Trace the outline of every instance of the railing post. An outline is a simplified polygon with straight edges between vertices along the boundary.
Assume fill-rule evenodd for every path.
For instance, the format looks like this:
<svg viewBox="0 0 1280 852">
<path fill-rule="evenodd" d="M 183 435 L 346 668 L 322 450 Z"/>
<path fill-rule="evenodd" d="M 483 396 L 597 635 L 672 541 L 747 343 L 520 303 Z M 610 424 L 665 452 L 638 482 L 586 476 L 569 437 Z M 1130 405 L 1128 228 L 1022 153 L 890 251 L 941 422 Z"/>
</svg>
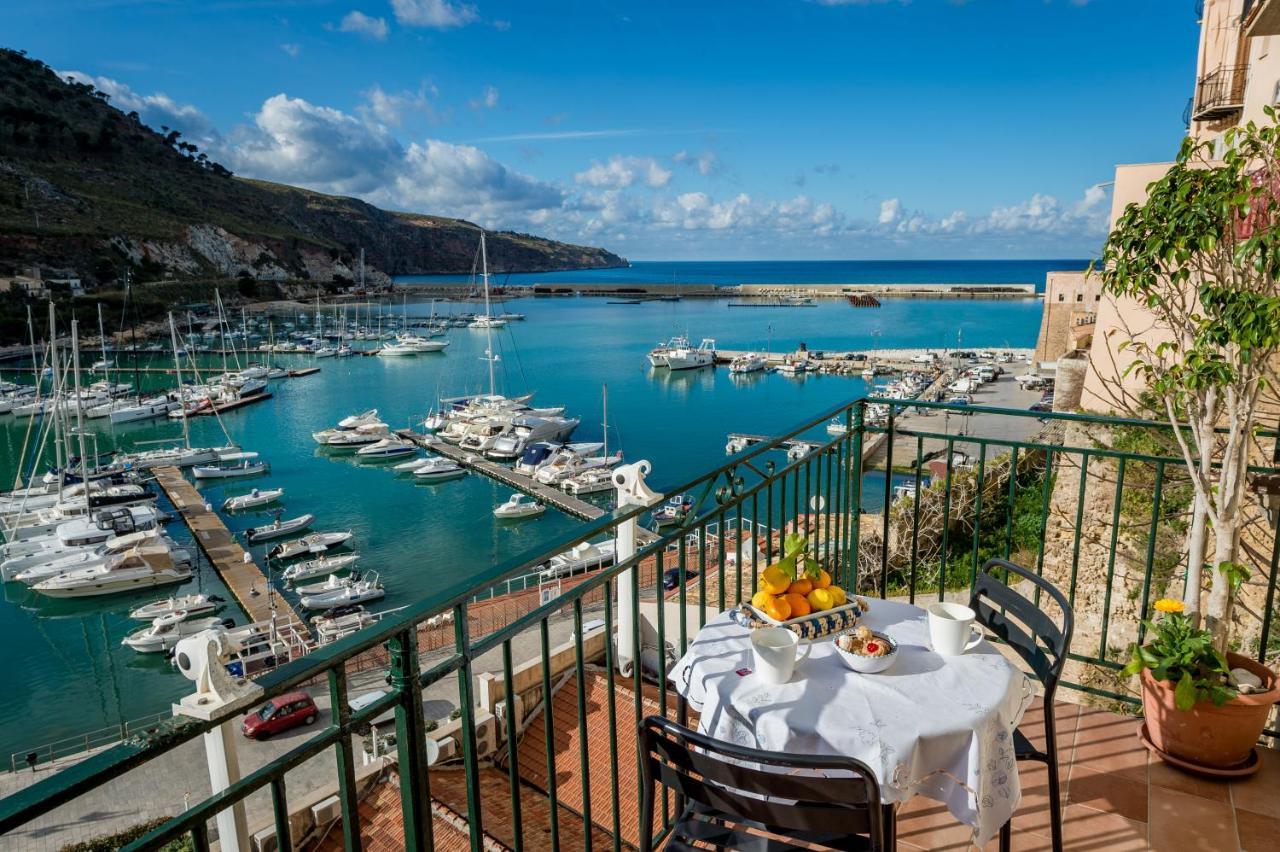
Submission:
<svg viewBox="0 0 1280 852">
<path fill-rule="evenodd" d="M 410 850 L 424 850 L 433 848 L 432 822 L 425 745 L 426 732 L 422 705 L 421 690 L 418 686 L 419 668 L 416 630 L 411 626 L 387 642 L 390 658 L 389 673 L 391 686 L 399 698 L 395 708 L 396 742 L 404 831 L 404 848 Z"/>
<path fill-rule="evenodd" d="M 852 436 L 847 471 L 849 486 L 849 505 L 848 509 L 851 519 L 847 566 L 844 577 L 840 578 L 840 584 L 854 591 L 858 589 L 859 550 L 861 526 L 861 484 L 863 469 L 863 441 L 865 430 L 865 401 L 859 400 L 851 409 L 848 430 Z"/>
<path fill-rule="evenodd" d="M 615 580 L 617 587 L 618 621 L 617 639 L 618 651 L 617 658 L 618 672 L 630 674 L 632 663 L 638 658 L 635 643 L 636 627 L 635 620 L 638 604 L 633 592 L 632 568 L 618 574 Z M 647 459 L 615 468 L 613 477 L 619 511 L 630 507 L 651 505 L 662 499 L 662 495 L 651 491 L 645 484 L 645 478 L 652 468 Z M 621 563 L 635 556 L 638 521 L 633 516 L 616 527 L 616 562 Z"/>
</svg>

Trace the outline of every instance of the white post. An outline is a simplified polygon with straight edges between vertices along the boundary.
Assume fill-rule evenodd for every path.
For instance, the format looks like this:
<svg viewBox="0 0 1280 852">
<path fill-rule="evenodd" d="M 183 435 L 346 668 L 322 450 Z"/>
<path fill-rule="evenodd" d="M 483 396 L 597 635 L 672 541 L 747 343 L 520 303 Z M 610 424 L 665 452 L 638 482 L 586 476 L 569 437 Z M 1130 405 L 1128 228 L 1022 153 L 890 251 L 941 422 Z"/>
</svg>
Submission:
<svg viewBox="0 0 1280 852">
<path fill-rule="evenodd" d="M 617 663 L 619 671 L 625 675 L 631 674 L 631 665 L 638 657 L 635 639 L 637 627 L 635 620 L 637 604 L 633 594 L 632 568 L 620 573 L 616 578 L 617 622 Z M 617 467 L 613 474 L 618 509 L 639 506 L 651 506 L 662 499 L 662 495 L 652 491 L 645 485 L 645 478 L 651 470 L 650 462 L 643 460 L 634 463 Z M 636 551 L 637 520 L 633 517 L 616 527 L 616 559 L 620 563 L 633 557 Z"/>
<path fill-rule="evenodd" d="M 211 788 L 214 794 L 221 792 L 240 779 L 236 741 L 235 720 L 230 720 L 203 734 Z M 220 847 L 225 852 L 248 852 L 250 847 L 244 802 L 242 800 L 216 815 L 216 822 Z"/>
</svg>

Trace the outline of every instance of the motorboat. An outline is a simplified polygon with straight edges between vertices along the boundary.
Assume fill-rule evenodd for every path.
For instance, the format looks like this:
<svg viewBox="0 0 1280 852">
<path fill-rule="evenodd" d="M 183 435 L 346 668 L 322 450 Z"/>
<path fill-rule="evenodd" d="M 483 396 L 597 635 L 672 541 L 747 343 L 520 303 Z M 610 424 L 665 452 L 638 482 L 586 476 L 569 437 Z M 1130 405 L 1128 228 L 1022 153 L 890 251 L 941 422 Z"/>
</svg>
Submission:
<svg viewBox="0 0 1280 852">
<path fill-rule="evenodd" d="M 322 555 L 316 558 L 292 564 L 285 568 L 281 576 L 287 582 L 295 582 L 299 580 L 325 576 L 348 568 L 359 560 L 360 556 L 357 552 L 332 556 Z"/>
<path fill-rule="evenodd" d="M 355 455 L 364 460 L 380 460 L 398 458 L 417 453 L 418 448 L 415 444 L 395 437 L 389 437 L 358 449 Z"/>
<path fill-rule="evenodd" d="M 253 452 L 239 453 L 236 457 L 224 456 L 220 465 L 196 466 L 192 468 L 192 474 L 195 479 L 215 479 L 253 476 L 269 472 L 270 468 L 267 462 L 254 461 L 258 454 Z"/>
<path fill-rule="evenodd" d="M 187 619 L 217 611 L 225 602 L 222 597 L 200 593 L 193 593 L 188 595 L 173 596 L 136 607 L 128 613 L 131 620 L 150 621 L 182 611 Z"/>
<path fill-rule="evenodd" d="M 419 457 L 393 465 L 392 470 L 398 473 L 412 473 L 427 464 L 431 459 Z"/>
<path fill-rule="evenodd" d="M 410 334 L 397 335 L 395 346 L 406 348 L 414 354 L 438 352 L 444 349 L 449 345 L 449 341 L 443 340 L 437 341 Z"/>
<path fill-rule="evenodd" d="M 320 554 L 345 543 L 353 537 L 353 531 L 336 531 L 315 533 L 293 540 L 276 545 L 268 553 L 269 557 L 279 559 L 287 559 L 309 554 Z"/>
<path fill-rule="evenodd" d="M 842 436 L 848 434 L 849 430 L 848 424 L 843 416 L 836 416 L 829 421 L 826 427 L 827 434 L 834 436 Z"/>
<path fill-rule="evenodd" d="M 156 529 L 162 516 L 154 507 L 138 506 L 125 508 L 114 508 L 93 513 L 90 517 L 78 518 L 62 523 L 47 535 L 11 542 L 0 548 L 0 554 L 5 560 L 0 566 L 0 576 L 5 580 L 11 579 L 10 561 L 34 555 L 44 559 L 81 551 L 134 532 Z"/>
<path fill-rule="evenodd" d="M 396 357 L 416 356 L 420 350 L 416 347 L 409 344 L 397 341 L 386 345 L 380 348 L 378 352 L 379 356 Z"/>
<path fill-rule="evenodd" d="M 650 365 L 656 368 L 665 368 L 669 366 L 668 359 L 671 353 L 677 350 L 689 348 L 689 342 L 686 336 L 675 336 L 665 343 L 660 344 L 649 352 L 647 357 Z"/>
<path fill-rule="evenodd" d="M 313 354 L 317 359 L 334 357 L 337 353 L 337 349 L 327 346 L 321 346 L 313 350 Z"/>
<path fill-rule="evenodd" d="M 153 620 L 151 625 L 130 633 L 121 640 L 121 644 L 140 653 L 160 653 L 172 650 L 180 640 L 218 626 L 233 627 L 235 622 L 229 619 L 223 620 L 216 617 L 189 619 L 187 612 L 182 609 L 169 614 L 157 617 Z"/>
<path fill-rule="evenodd" d="M 566 418 L 555 416 L 535 416 L 525 415 L 511 419 L 511 428 L 498 435 L 483 452 L 486 457 L 499 460 L 519 458 L 527 447 L 540 442 L 557 443 L 567 440 L 576 429 L 580 422 L 579 418 Z"/>
<path fill-rule="evenodd" d="M 255 488 L 248 494 L 229 497 L 225 500 L 222 507 L 224 511 L 237 511 L 269 504 L 278 500 L 284 495 L 284 488 L 261 490 Z"/>
<path fill-rule="evenodd" d="M 468 471 L 450 459 L 442 457 L 433 457 L 421 466 L 414 470 L 413 474 L 416 479 L 429 482 L 439 482 L 463 477 L 467 475 Z"/>
<path fill-rule="evenodd" d="M 795 442 L 787 450 L 786 457 L 788 462 L 796 462 L 808 456 L 814 449 L 812 445 L 800 442 Z"/>
<path fill-rule="evenodd" d="M 359 571 L 353 571 L 348 575 L 340 578 L 333 572 L 322 582 L 303 586 L 295 586 L 294 591 L 301 596 L 314 596 L 323 594 L 331 591 L 349 588 L 360 582 L 363 578 Z"/>
<path fill-rule="evenodd" d="M 185 467 L 216 462 L 240 452 L 240 448 L 231 446 L 194 448 L 185 446 L 161 448 L 126 454 L 119 457 L 119 461 L 138 470 L 148 470 L 156 467 L 169 466 Z"/>
<path fill-rule="evenodd" d="M 392 436 L 386 423 L 377 422 L 362 425 L 350 430 L 343 431 L 331 436 L 325 445 L 329 449 L 335 451 L 353 451 L 379 442 Z"/>
<path fill-rule="evenodd" d="M 789 358 L 785 358 L 779 365 L 775 367 L 775 371 L 780 374 L 794 376 L 801 375 L 808 372 L 809 368 L 807 363 L 804 359 Z"/>
<path fill-rule="evenodd" d="M 514 493 L 508 500 L 495 508 L 492 514 L 499 519 L 519 519 L 538 516 L 546 512 L 546 506 L 542 503 L 537 501 L 522 493 Z"/>
<path fill-rule="evenodd" d="M 545 568 L 539 573 L 543 579 L 555 579 L 572 576 L 586 571 L 610 566 L 614 563 L 616 550 L 614 540 L 608 540 L 600 543 L 583 542 L 569 550 L 553 556 Z"/>
<path fill-rule="evenodd" d="M 681 522 L 693 508 L 694 501 L 686 495 L 674 495 L 664 504 L 651 512 L 651 518 L 655 527 L 660 528 Z"/>
<path fill-rule="evenodd" d="M 10 579 L 30 585 L 69 571 L 95 567 L 106 563 L 111 558 L 151 539 L 160 539 L 160 533 L 157 529 L 128 534 L 80 551 L 49 556 L 38 554 L 12 561 L 12 566 L 9 571 Z M 176 546 L 172 540 L 166 537 L 162 540 L 168 547 Z"/>
<path fill-rule="evenodd" d="M 350 635 L 378 620 L 379 616 L 369 612 L 364 606 L 358 604 L 333 608 L 311 619 L 319 645 L 328 644 Z"/>
<path fill-rule="evenodd" d="M 27 513 L 7 515 L 0 522 L 9 541 L 13 542 L 42 537 L 56 530 L 62 523 L 92 514 L 94 510 L 109 506 L 124 508 L 154 504 L 155 496 L 140 486 L 125 485 L 111 487 L 102 493 L 60 502 L 49 508 Z"/>
<path fill-rule="evenodd" d="M 338 607 L 364 603 L 385 597 L 385 588 L 378 582 L 376 573 L 366 579 L 362 579 L 347 586 L 311 595 L 303 595 L 300 599 L 301 605 L 307 609 L 332 609 Z"/>
<path fill-rule="evenodd" d="M 478 316 L 469 323 L 467 327 L 473 329 L 499 329 L 506 326 L 507 321 L 496 316 L 486 315 Z"/>
<path fill-rule="evenodd" d="M 594 469 L 611 467 L 621 462 L 623 455 L 619 452 L 611 455 L 582 455 L 575 453 L 562 453 L 551 457 L 548 462 L 539 468 L 533 476 L 537 481 L 549 485 L 557 485 L 566 479 Z"/>
<path fill-rule="evenodd" d="M 315 520 L 315 516 L 309 513 L 287 520 L 281 520 L 278 516 L 272 524 L 252 528 L 246 532 L 246 541 L 251 544 L 283 537 L 298 531 L 308 528 Z"/>
<path fill-rule="evenodd" d="M 140 400 L 136 403 L 111 411 L 109 415 L 111 424 L 119 424 L 140 421 L 164 417 L 181 406 L 180 402 L 165 395 Z"/>
<path fill-rule="evenodd" d="M 710 338 L 704 338 L 696 349 L 690 347 L 687 342 L 685 346 L 673 349 L 666 354 L 666 366 L 673 371 L 702 368 L 714 364 L 715 352 L 715 340 Z"/>
<path fill-rule="evenodd" d="M 566 493 L 576 496 L 613 491 L 616 487 L 613 478 L 613 470 L 607 466 L 592 468 L 560 481 L 560 486 Z"/>
<path fill-rule="evenodd" d="M 145 544 L 137 546 L 113 557 L 103 565 L 64 573 L 32 585 L 34 591 L 52 597 L 89 597 L 136 591 L 163 585 L 185 582 L 192 577 L 190 562 L 179 562 L 174 558 L 177 553 L 162 545 Z"/>
<path fill-rule="evenodd" d="M 527 446 L 521 454 L 514 467 L 514 471 L 531 477 L 536 469 L 563 445 L 551 442 L 539 442 Z"/>
<path fill-rule="evenodd" d="M 543 471 L 554 471 L 556 475 L 547 477 L 551 481 L 539 480 L 552 484 L 575 470 L 577 462 L 604 448 L 603 442 L 579 442 L 567 444 L 550 445 L 550 452 L 526 452 L 515 467 L 516 471 L 537 478 Z"/>
<path fill-rule="evenodd" d="M 767 361 L 765 357 L 755 352 L 748 352 L 744 354 L 736 356 L 730 363 L 729 370 L 731 374 L 745 374 L 752 373 L 764 370 L 767 365 Z"/>
</svg>

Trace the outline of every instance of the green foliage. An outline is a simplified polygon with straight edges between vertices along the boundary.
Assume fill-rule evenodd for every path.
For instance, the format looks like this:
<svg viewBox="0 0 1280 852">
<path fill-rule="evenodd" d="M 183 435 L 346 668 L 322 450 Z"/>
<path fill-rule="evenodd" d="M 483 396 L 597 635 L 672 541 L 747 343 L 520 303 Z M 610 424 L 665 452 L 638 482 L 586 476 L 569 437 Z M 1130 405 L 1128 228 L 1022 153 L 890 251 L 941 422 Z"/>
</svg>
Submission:
<svg viewBox="0 0 1280 852">
<path fill-rule="evenodd" d="M 141 837 L 168 821 L 166 816 L 135 825 L 118 833 L 98 837 L 60 847 L 60 852 L 112 852 Z M 187 836 L 159 847 L 160 852 L 186 852 L 195 848 Z"/>
<path fill-rule="evenodd" d="M 1197 702 L 1208 700 L 1219 707 L 1238 694 L 1226 683 L 1229 669 L 1225 656 L 1215 647 L 1213 635 L 1209 631 L 1196 628 L 1187 616 L 1176 611 L 1154 621 L 1145 622 L 1152 640 L 1145 646 L 1132 645 L 1130 661 L 1121 673 L 1129 677 L 1147 668 L 1156 680 L 1175 683 L 1175 704 L 1181 710 L 1191 710 Z"/>
<path fill-rule="evenodd" d="M 776 567 L 785 572 L 790 580 L 794 581 L 799 573 L 811 578 L 818 578 L 820 574 L 820 565 L 808 552 L 809 544 L 808 538 L 798 533 L 790 533 L 785 536 L 783 544 L 783 557 L 776 563 Z"/>
</svg>

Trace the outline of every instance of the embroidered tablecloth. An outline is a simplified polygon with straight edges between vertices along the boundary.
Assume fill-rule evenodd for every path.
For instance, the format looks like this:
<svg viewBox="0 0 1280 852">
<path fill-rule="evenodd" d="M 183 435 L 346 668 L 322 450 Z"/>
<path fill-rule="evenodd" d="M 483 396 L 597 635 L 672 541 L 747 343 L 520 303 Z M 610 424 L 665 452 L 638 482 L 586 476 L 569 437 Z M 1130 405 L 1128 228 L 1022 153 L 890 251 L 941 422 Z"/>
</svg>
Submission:
<svg viewBox="0 0 1280 852">
<path fill-rule="evenodd" d="M 852 672 L 840 658 L 830 639 L 815 641 L 809 659 L 799 662 L 790 683 L 769 686 L 747 670 L 753 666 L 748 630 L 723 613 L 700 630 L 669 677 L 700 714 L 700 729 L 713 737 L 746 746 L 791 754 L 835 754 L 858 758 L 875 770 L 885 802 L 904 802 L 917 794 L 942 802 L 958 820 L 972 827 L 979 847 L 995 836 L 1016 809 L 1020 793 L 1012 733 L 1033 697 L 1031 681 L 986 641 L 960 657 L 942 657 L 930 649 L 926 611 L 904 603 L 875 600 L 861 622 L 898 643 L 898 658 L 888 671 L 869 675 Z"/>
</svg>

